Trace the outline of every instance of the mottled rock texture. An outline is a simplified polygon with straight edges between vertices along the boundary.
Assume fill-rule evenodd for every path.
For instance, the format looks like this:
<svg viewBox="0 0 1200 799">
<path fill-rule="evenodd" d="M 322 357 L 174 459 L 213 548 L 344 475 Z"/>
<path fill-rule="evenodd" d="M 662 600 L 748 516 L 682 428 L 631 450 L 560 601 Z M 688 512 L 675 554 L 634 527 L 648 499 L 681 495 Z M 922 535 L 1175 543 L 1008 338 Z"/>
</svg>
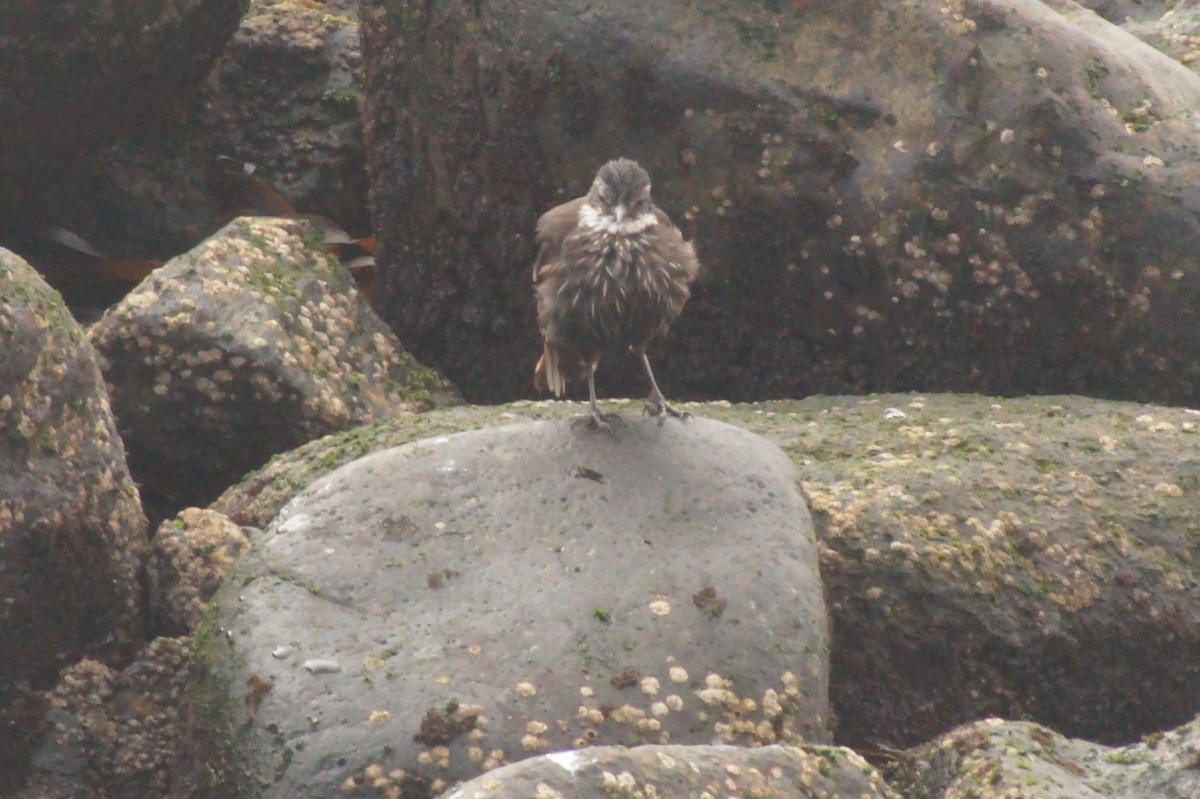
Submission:
<svg viewBox="0 0 1200 799">
<path fill-rule="evenodd" d="M 1189 116 L 1200 103 L 1200 77 L 1074 2 L 855 0 L 841 3 L 613 2 L 429 3 L 367 0 L 364 5 L 368 163 L 380 250 L 383 315 L 417 355 L 446 372 L 471 400 L 529 396 L 528 371 L 539 350 L 528 284 L 536 216 L 556 203 L 584 192 L 597 165 L 619 154 L 639 159 L 655 179 L 655 197 L 695 238 L 705 274 L 656 365 L 667 394 L 740 399 L 910 388 L 982 391 L 1009 394 L 1067 392 L 1175 403 L 1200 397 L 1200 339 L 1195 322 L 1200 286 L 1194 255 L 1200 244 L 1200 139 Z M 607 394 L 639 391 L 636 363 L 605 372 Z"/>
<path fill-rule="evenodd" d="M 417 364 L 360 298 L 348 273 L 322 249 L 320 237 L 306 221 L 244 217 L 157 270 L 91 328 L 134 475 L 140 481 L 151 520 L 157 521 L 185 506 L 206 504 L 247 471 L 264 463 L 270 456 L 325 434 L 391 414 L 427 409 L 452 392 L 441 378 Z"/>
<path fill-rule="evenodd" d="M 1172 8 L 1165 13 L 1143 16 L 1125 23 L 1125 29 L 1170 57 L 1179 61 L 1195 73 L 1200 72 L 1200 10 L 1187 4 L 1174 3 Z"/>
<path fill-rule="evenodd" d="M 914 745 L 959 722 L 987 716 L 1037 720 L 1064 734 L 1114 743 L 1185 722 L 1200 710 L 1200 668 L 1193 654 L 1200 645 L 1200 581 L 1193 554 L 1199 533 L 1200 460 L 1194 448 L 1200 421 L 1197 411 L 1063 397 L 1013 400 L 938 396 L 823 401 L 820 413 L 810 405 L 780 405 L 779 411 L 805 410 L 786 426 L 810 420 L 789 453 L 808 462 L 800 467 L 820 535 L 822 566 L 835 634 L 834 672 L 845 676 L 830 691 L 841 719 L 840 740 L 868 745 L 885 729 L 887 744 Z"/>
<path fill-rule="evenodd" d="M 200 622 L 207 603 L 239 557 L 249 550 L 250 544 L 244 531 L 222 514 L 212 510 L 188 508 L 160 525 L 152 541 L 147 563 L 149 619 L 152 633 L 158 635 L 182 636 L 192 633 Z"/>
<path fill-rule="evenodd" d="M 1061 795 L 1126 799 L 1193 795 L 1197 691 L 1197 577 L 1193 566 L 1200 467 L 1191 453 L 1200 422 L 1195 411 L 1066 397 L 1008 400 L 983 397 L 890 395 L 737 406 L 689 405 L 694 414 L 735 423 L 777 442 L 791 458 L 813 507 L 832 624 L 830 692 L 841 740 L 874 750 L 917 743 L 888 779 L 906 797 L 1001 796 L 1059 799 Z M 305 485 L 327 486 L 338 465 L 405 442 L 521 420 L 561 420 L 586 408 L 571 403 L 519 403 L 499 408 L 461 407 L 387 420 L 316 441 L 278 458 L 226 494 L 219 504 L 250 523 L 264 525 Z M 194 608 L 238 538 L 214 516 L 181 514 L 183 528 L 160 531 L 170 564 L 182 564 L 178 591 L 152 592 L 154 604 Z M 351 718 L 395 740 L 474 732 L 465 725 L 476 709 L 448 684 L 434 683 L 449 693 L 432 697 L 398 734 L 400 713 L 378 701 Z M 355 761 L 353 741 L 335 757 L 345 757 L 349 795 L 384 796 L 399 790 L 425 791 L 457 743 L 430 747 L 417 772 L 399 771 L 382 747 Z M 409 649 L 381 652 L 329 674 L 301 674 L 312 681 L 342 679 L 347 669 L 359 677 L 343 693 L 378 691 L 395 698 L 407 672 L 395 666 Z M 336 594 L 295 570 L 280 578 L 287 595 L 269 614 L 312 612 L 292 628 L 308 630 L 313 618 L 335 615 Z M 193 694 L 171 785 L 198 791 L 196 734 L 214 730 L 213 704 Z M 413 573 L 412 597 L 450 603 L 471 571 L 428 558 Z M 365 595 L 367 571 L 398 577 L 400 570 L 371 555 L 339 585 Z M 586 605 L 580 627 L 587 633 L 618 624 L 607 597 L 603 606 Z M 958 722 L 991 714 L 1036 719 L 1040 724 L 970 725 L 923 745 Z M 264 702 L 276 688 L 254 670 L 241 689 L 252 705 Z M 348 556 L 344 542 L 325 538 L 313 560 L 333 564 Z M 735 596 L 718 592 L 691 598 L 690 610 L 716 609 Z M 435 629 L 440 610 L 422 612 L 415 599 L 402 606 Z M 317 730 L 329 726 L 331 693 L 318 700 Z M 1134 743 L 1115 748 L 1065 739 L 1062 730 L 1081 738 Z M 294 663 L 301 655 L 287 643 L 269 649 Z M 639 412 L 633 404 L 611 403 L 605 410 L 621 410 L 635 423 Z M 368 636 L 361 618 L 333 625 Z M 156 759 L 140 758 L 150 765 L 138 784 L 153 785 Z M 205 668 L 215 651 L 201 647 L 193 662 Z M 588 486 L 596 481 L 582 469 L 567 482 Z M 460 538 L 458 525 L 448 524 L 440 537 L 447 542 Z M 88 717 L 125 712 L 120 700 Z M 640 680 L 617 693 L 643 696 Z M 487 734 L 496 734 L 495 716 L 484 713 Z M 284 747 L 270 769 L 296 755 Z M 328 667 L 317 656 L 310 665 L 315 672 Z M 389 492 L 375 491 L 370 502 L 377 505 Z M 43 749 L 38 762 L 59 762 Z M 643 557 L 631 573 L 653 566 Z M 493 749 L 479 745 L 485 764 Z"/>
<path fill-rule="evenodd" d="M 276 190 L 300 211 L 326 215 L 360 236 L 371 228 L 366 208 L 367 190 L 363 159 L 361 120 L 360 48 L 356 13 L 338 11 L 330 5 L 302 0 L 252 0 L 239 28 L 219 59 L 206 94 L 214 140 L 220 151 L 256 165 L 255 177 Z"/>
<path fill-rule="evenodd" d="M 1113 24 L 1124 25 L 1132 21 L 1152 20 L 1169 13 L 1179 5 L 1178 0 L 1083 0 L 1077 5 L 1091 10 Z"/>
<path fill-rule="evenodd" d="M 167 796 L 190 796 L 192 782 L 204 766 L 183 760 L 193 750 L 186 744 L 197 735 L 192 709 L 185 695 L 191 637 L 211 597 L 238 557 L 250 548 L 244 531 L 215 511 L 190 508 L 160 526 L 152 540 L 147 565 L 148 643 L 124 669 L 86 658 L 65 669 L 53 689 L 42 696 L 48 716 L 41 735 L 30 739 L 36 746 L 27 780 L 17 795 L 20 799 L 162 799 Z"/>
<path fill-rule="evenodd" d="M 907 799 L 954 799 L 961 796 L 976 799 L 1007 799 L 1014 796 L 1035 799 L 1186 799 L 1200 795 L 1200 772 L 1197 768 L 1200 748 L 1200 722 L 1194 721 L 1175 729 L 1146 736 L 1143 741 L 1122 747 L 1107 747 L 1082 740 L 1070 739 L 1037 724 L 990 719 L 960 727 L 929 743 L 905 752 L 887 770 L 890 784 Z"/>
<path fill-rule="evenodd" d="M 497 765 L 542 753 L 597 744 L 822 741 L 826 736 L 827 637 L 814 540 L 792 466 L 774 446 L 738 428 L 702 419 L 664 424 L 649 418 L 619 424 L 614 435 L 559 420 L 476 430 L 373 453 L 321 478 L 285 509 L 212 602 L 219 610 L 197 634 L 194 692 L 209 740 L 197 762 L 217 764 L 225 794 L 290 797 L 328 796 L 378 763 L 386 775 L 401 768 L 404 795 L 425 796 Z"/>
<path fill-rule="evenodd" d="M 159 638 L 149 643 L 126 668 L 120 670 L 88 658 L 67 667 L 49 697 L 48 722 L 27 783 L 15 796 L 20 799 L 158 799 L 168 796 L 188 796 L 188 785 L 171 782 L 178 769 L 179 742 L 185 738 L 188 721 L 184 696 L 189 651 L 187 639 Z"/>
<path fill-rule="evenodd" d="M 725 746 L 649 746 L 631 747 L 600 747 L 533 758 L 498 769 L 466 783 L 447 794 L 447 799 L 610 799 L 617 796 L 631 799 L 733 796 L 744 797 L 853 797 L 857 799 L 899 799 L 870 765 L 851 750 L 814 746 L 773 746 L 757 749 L 742 749 Z M 374 780 L 364 773 L 357 791 L 348 792 L 350 796 L 376 796 Z M 381 781 L 387 783 L 387 774 L 380 774 Z"/>
<path fill-rule="evenodd" d="M 127 467 L 93 349 L 58 297 L 24 261 L 0 248 L 0 448 L 0 791 L 13 783 L 41 722 L 41 702 L 35 692 L 52 686 L 60 668 L 85 655 L 110 661 L 131 655 L 143 627 L 139 562 L 146 548 L 146 521 Z"/>
</svg>

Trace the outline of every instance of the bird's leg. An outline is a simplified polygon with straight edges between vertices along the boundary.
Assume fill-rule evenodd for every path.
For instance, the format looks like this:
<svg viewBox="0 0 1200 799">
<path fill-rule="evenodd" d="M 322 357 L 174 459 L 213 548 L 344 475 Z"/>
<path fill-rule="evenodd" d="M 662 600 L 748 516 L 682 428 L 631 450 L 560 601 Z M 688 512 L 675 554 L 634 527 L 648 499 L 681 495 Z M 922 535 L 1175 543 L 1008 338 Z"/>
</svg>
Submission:
<svg viewBox="0 0 1200 799">
<path fill-rule="evenodd" d="M 597 364 L 594 360 L 589 369 L 588 381 L 589 395 L 589 401 L 591 417 L 596 426 L 607 429 L 608 425 L 598 406 L 595 387 L 595 375 Z"/>
<path fill-rule="evenodd" d="M 598 405 L 595 388 L 595 375 L 598 365 L 598 360 L 594 360 L 590 365 L 588 377 L 589 399 L 590 416 L 586 420 L 589 426 L 612 433 L 610 422 L 621 418 L 615 414 L 603 414 Z M 582 418 L 576 421 L 583 421 Z"/>
<path fill-rule="evenodd" d="M 645 350 L 641 349 L 639 353 L 652 389 L 645 403 L 645 412 L 660 418 L 666 413 L 678 419 L 687 419 L 692 417 L 690 413 L 680 411 L 670 406 L 666 401 L 655 380 L 649 360 Z"/>
</svg>

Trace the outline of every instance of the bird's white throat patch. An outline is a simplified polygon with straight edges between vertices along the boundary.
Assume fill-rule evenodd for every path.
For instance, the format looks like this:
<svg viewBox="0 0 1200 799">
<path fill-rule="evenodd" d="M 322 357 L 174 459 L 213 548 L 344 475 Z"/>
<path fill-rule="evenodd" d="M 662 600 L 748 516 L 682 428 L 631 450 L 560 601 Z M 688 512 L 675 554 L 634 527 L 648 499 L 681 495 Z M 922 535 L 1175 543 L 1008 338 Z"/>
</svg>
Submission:
<svg viewBox="0 0 1200 799">
<path fill-rule="evenodd" d="M 656 217 L 652 210 L 636 216 L 625 218 L 619 221 L 613 216 L 604 214 L 597 208 L 590 203 L 583 203 L 579 213 L 579 221 L 581 225 L 589 229 L 617 235 L 630 235 L 640 233 L 657 223 Z"/>
</svg>

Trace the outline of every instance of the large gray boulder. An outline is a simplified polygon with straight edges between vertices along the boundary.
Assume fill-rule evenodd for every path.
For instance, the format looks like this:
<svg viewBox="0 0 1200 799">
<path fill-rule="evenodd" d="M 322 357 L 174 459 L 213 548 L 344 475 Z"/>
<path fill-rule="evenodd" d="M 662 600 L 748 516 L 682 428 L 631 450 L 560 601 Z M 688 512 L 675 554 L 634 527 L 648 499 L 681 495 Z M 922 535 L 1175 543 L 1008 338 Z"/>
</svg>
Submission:
<svg viewBox="0 0 1200 799">
<path fill-rule="evenodd" d="M 371 765 L 403 773 L 405 795 L 423 796 L 498 765 L 541 753 L 597 744 L 823 741 L 827 736 L 827 629 L 811 524 L 790 463 L 774 446 L 738 428 L 698 418 L 685 424 L 644 419 L 619 424 L 612 435 L 565 421 L 518 424 L 429 439 L 366 456 L 317 481 L 288 505 L 218 593 L 211 622 L 198 632 L 196 698 L 207 740 L 198 761 L 219 765 L 215 786 L 226 795 L 327 796 Z"/>
</svg>

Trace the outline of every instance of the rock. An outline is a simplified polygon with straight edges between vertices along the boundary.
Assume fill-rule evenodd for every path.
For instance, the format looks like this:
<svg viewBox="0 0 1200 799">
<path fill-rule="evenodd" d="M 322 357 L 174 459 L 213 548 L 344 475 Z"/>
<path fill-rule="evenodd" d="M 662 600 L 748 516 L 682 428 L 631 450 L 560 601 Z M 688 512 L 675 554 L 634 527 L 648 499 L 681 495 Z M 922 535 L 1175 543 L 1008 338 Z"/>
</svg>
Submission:
<svg viewBox="0 0 1200 799">
<path fill-rule="evenodd" d="M 167 127 L 182 98 L 193 95 L 219 51 L 236 28 L 247 0 L 164 0 L 158 3 L 114 2 L 100 8 L 87 0 L 65 0 L 51 4 L 30 2 L 4 3 L 0 13 L 0 73 L 6 76 L 0 97 L 0 233 L 6 236 L 38 233 L 44 226 L 57 225 L 85 233 L 57 215 L 60 205 L 85 206 L 96 187 L 80 179 L 80 163 L 119 136 Z"/>
<path fill-rule="evenodd" d="M 1180 6 L 1171 9 L 1167 12 L 1139 18 L 1124 25 L 1125 30 L 1159 50 L 1171 58 L 1179 61 L 1194 72 L 1200 71 L 1200 10 L 1193 7 Z M 1152 118 L 1145 122 L 1154 122 Z"/>
<path fill-rule="evenodd" d="M 165 796 L 189 796 L 191 787 L 173 781 L 188 770 L 177 759 L 187 753 L 193 722 L 182 694 L 186 682 L 190 639 L 213 593 L 238 558 L 250 547 L 243 530 L 215 511 L 188 508 L 160 527 L 153 539 L 146 571 L 151 634 L 156 636 L 123 671 L 87 658 L 67 668 L 47 699 L 47 731 L 33 757 L 30 776 L 16 799 L 104 799 L 115 795 L 127 799 L 160 799 Z"/>
<path fill-rule="evenodd" d="M 143 624 L 138 573 L 146 547 L 147 523 L 138 502 L 138 492 L 130 477 L 93 350 L 58 296 L 23 260 L 0 248 L 0 454 L 0 643 L 0 761 L 0 793 L 17 782 L 40 725 L 41 705 L 37 692 L 52 686 L 61 666 L 87 655 L 110 663 L 133 654 Z"/>
<path fill-rule="evenodd" d="M 597 165 L 617 154 L 636 158 L 653 174 L 656 199 L 694 236 L 705 271 L 693 299 L 673 328 L 659 377 L 669 395 L 737 399 L 892 390 L 903 387 L 1006 394 L 1077 393 L 1185 404 L 1200 396 L 1200 345 L 1188 334 L 1200 280 L 1193 255 L 1200 244 L 1200 138 L 1190 118 L 1200 101 L 1200 77 L 1074 2 L 1005 2 L 788 4 L 561 2 L 479 5 L 368 0 L 363 6 L 367 154 L 380 248 L 381 314 L 422 359 L 442 369 L 473 402 L 530 395 L 528 372 L 540 350 L 528 284 L 535 220 L 543 210 L 585 191 Z M 642 392 L 636 361 L 617 358 L 604 365 L 602 394 Z"/>
<path fill-rule="evenodd" d="M 352 8 L 347 12 L 303 0 L 254 0 L 218 63 L 209 90 L 210 119 L 218 149 L 256 165 L 255 178 L 274 188 L 299 211 L 324 215 L 360 235 L 370 230 L 360 114 L 361 85 L 358 73 L 361 60 L 357 16 Z"/>
<path fill-rule="evenodd" d="M 773 406 L 777 413 L 800 412 L 779 427 L 800 433 L 785 449 L 798 463 L 814 516 L 836 644 L 833 649 L 831 699 L 839 718 L 839 742 L 911 747 L 963 722 L 989 716 L 1035 720 L 1065 734 L 1114 744 L 1183 723 L 1200 710 L 1200 668 L 1192 654 L 1200 644 L 1200 588 L 1194 554 L 1200 462 L 1192 454 L 1200 420 L 1195 411 L 1066 397 L 1009 400 L 948 396 L 892 396 Z"/>
<path fill-rule="evenodd" d="M 0 231 L 63 295 L 77 318 L 93 321 L 137 284 L 142 262 L 169 259 L 193 247 L 237 215 L 322 214 L 356 237 L 369 233 L 361 139 L 358 29 L 355 11 L 303 0 L 252 0 L 239 26 L 209 71 L 207 80 L 173 92 L 170 102 L 146 106 L 166 118 L 104 139 L 76 154 L 49 152 L 36 160 L 37 170 L 22 180 L 20 201 L 4 208 L 5 187 L 0 185 Z M 62 246 L 45 232 L 55 227 L 78 235 L 107 259 L 98 259 Z M 251 179 L 229 179 L 223 158 L 214 160 L 214 153 L 231 158 L 255 166 Z M 180 56 L 179 46 L 162 50 Z"/>
<path fill-rule="evenodd" d="M 305 221 L 246 217 L 235 221 L 185 255 L 179 256 L 153 273 L 91 329 L 135 477 L 141 483 L 148 512 L 155 522 L 185 506 L 206 504 L 240 476 L 277 453 L 317 437 L 386 415 L 426 409 L 453 393 L 442 379 L 414 362 L 359 297 L 348 273 L 323 252 L 315 230 Z"/>
<path fill-rule="evenodd" d="M 217 511 L 188 508 L 160 526 L 153 539 L 147 567 L 149 603 L 152 629 L 155 634 L 180 636 L 192 633 L 200 621 L 206 605 L 238 558 L 250 549 L 249 541 L 241 528 Z"/>
<path fill-rule="evenodd" d="M 1037 724 L 988 719 L 953 730 L 934 741 L 904 753 L 889 771 L 892 786 L 909 799 L 941 799 L 953 796 L 1019 796 L 1031 799 L 1162 799 L 1166 797 L 1191 797 L 1200 794 L 1200 773 L 1196 769 L 1200 740 L 1200 725 L 1195 721 L 1174 730 L 1149 736 L 1144 742 L 1112 748 L 1082 740 L 1070 739 Z"/>
<path fill-rule="evenodd" d="M 741 426 L 778 444 L 794 462 L 813 510 L 833 631 L 830 699 L 838 717 L 837 741 L 866 748 L 914 746 L 964 722 L 989 716 L 1032 719 L 1072 736 L 1119 744 L 1184 723 L 1200 710 L 1200 579 L 1195 564 L 1200 468 L 1192 454 L 1200 420 L 1196 411 L 1072 397 L 1013 399 L 950 395 L 884 395 L 864 397 L 828 397 L 740 406 L 725 403 L 687 404 L 692 413 Z M 265 525 L 297 491 L 365 452 L 439 434 L 526 419 L 555 419 L 586 412 L 585 404 L 520 402 L 500 407 L 463 407 L 376 423 L 283 454 L 222 496 L 220 509 L 247 524 Z"/>
<path fill-rule="evenodd" d="M 878 772 L 852 750 L 818 746 L 773 746 L 751 749 L 723 746 L 668 746 L 648 745 L 630 748 L 607 746 L 535 757 L 497 769 L 465 783 L 446 795 L 446 799 L 549 799 L 600 797 L 706 796 L 853 797 L 860 799 L 900 799 L 882 780 Z M 364 789 L 376 788 L 376 781 L 366 775 L 356 783 Z M 387 783 L 387 774 L 377 779 Z"/>
<path fill-rule="evenodd" d="M 232 796 L 328 796 L 369 767 L 404 771 L 404 794 L 420 797 L 498 765 L 536 754 L 596 744 L 823 741 L 826 732 L 826 628 L 813 542 L 793 469 L 773 446 L 737 428 L 701 419 L 684 424 L 636 418 L 618 426 L 614 436 L 563 421 L 511 425 L 428 439 L 363 457 L 320 479 L 288 505 L 212 601 L 217 612 L 197 635 L 194 692 L 208 741 L 195 761 L 227 766 L 215 782 Z"/>
<path fill-rule="evenodd" d="M 183 99 L 179 128 L 155 129 L 118 140 L 86 161 L 80 181 L 89 186 L 89 194 L 61 209 L 55 224 L 80 233 L 111 256 L 170 258 L 193 247 L 235 215 L 284 215 L 287 206 L 303 214 L 322 214 L 358 236 L 369 232 L 360 113 L 360 54 L 357 19 L 305 0 L 251 0 L 242 21 L 214 64 L 205 84 Z M 252 182 L 231 181 L 213 157 L 216 153 L 253 165 Z"/>
<path fill-rule="evenodd" d="M 70 156 L 88 145 L 161 118 L 176 95 L 196 85 L 235 28 L 245 6 L 245 0 L 173 0 L 149 7 L 127 2 L 98 12 L 92 3 L 66 0 L 52 5 L 29 3 L 7 4 L 0 14 L 0 69 L 8 78 L 0 92 L 0 116 L 6 123 L 0 133 L 0 173 L 23 172 L 33 163 L 45 167 L 44 154 Z"/>
<path fill-rule="evenodd" d="M 123 799 L 160 799 L 168 794 L 179 746 L 187 721 L 183 713 L 183 692 L 189 648 L 187 639 L 159 638 L 152 642 L 122 671 L 87 658 L 67 668 L 50 696 L 49 730 L 35 756 L 29 783 L 15 795 L 16 799 L 102 799 L 119 796 Z M 187 795 L 186 785 L 181 787 L 180 796 Z"/>
<path fill-rule="evenodd" d="M 240 525 L 263 528 L 273 520 L 285 504 L 314 480 L 349 462 L 378 450 L 396 446 L 424 438 L 459 432 L 482 426 L 510 423 L 519 419 L 562 418 L 569 403 L 563 403 L 556 413 L 538 414 L 533 407 L 520 408 L 534 413 L 515 413 L 504 408 L 466 407 L 439 408 L 436 412 L 391 417 L 317 440 L 275 456 L 267 463 L 224 491 L 211 507 Z"/>
<path fill-rule="evenodd" d="M 1119 26 L 1125 24 L 1130 20 L 1138 21 L 1157 18 L 1163 15 L 1171 6 L 1175 5 L 1174 0 L 1084 0 L 1078 4 L 1091 10 L 1109 22 Z"/>
</svg>

